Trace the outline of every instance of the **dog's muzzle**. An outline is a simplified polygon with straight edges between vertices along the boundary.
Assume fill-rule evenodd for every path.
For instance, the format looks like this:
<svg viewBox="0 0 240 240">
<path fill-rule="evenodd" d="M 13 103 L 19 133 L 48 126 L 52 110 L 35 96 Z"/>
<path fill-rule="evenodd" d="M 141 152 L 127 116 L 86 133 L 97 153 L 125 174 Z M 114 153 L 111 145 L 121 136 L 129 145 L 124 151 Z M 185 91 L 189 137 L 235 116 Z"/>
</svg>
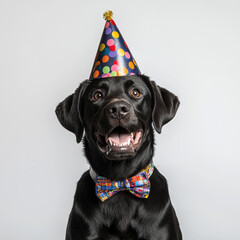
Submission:
<svg viewBox="0 0 240 240">
<path fill-rule="evenodd" d="M 131 105 L 127 101 L 123 100 L 113 100 L 104 107 L 102 119 L 100 121 L 100 128 L 101 130 L 96 133 L 97 144 L 100 151 L 104 153 L 106 157 L 111 160 L 121 160 L 129 158 L 134 157 L 141 144 L 143 132 L 142 128 L 138 126 L 137 118 Z"/>
</svg>

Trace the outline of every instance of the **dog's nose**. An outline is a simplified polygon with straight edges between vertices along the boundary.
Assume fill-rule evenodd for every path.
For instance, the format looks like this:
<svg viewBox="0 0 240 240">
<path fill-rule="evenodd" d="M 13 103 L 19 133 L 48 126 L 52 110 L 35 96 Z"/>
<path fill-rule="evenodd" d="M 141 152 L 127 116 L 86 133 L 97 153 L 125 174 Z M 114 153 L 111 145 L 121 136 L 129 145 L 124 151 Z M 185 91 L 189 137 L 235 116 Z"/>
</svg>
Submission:
<svg viewBox="0 0 240 240">
<path fill-rule="evenodd" d="M 119 102 L 114 102 L 110 104 L 107 108 L 107 114 L 108 114 L 113 118 L 124 118 L 128 115 L 130 110 L 130 106 L 127 102 L 123 101 L 117 101 Z"/>
</svg>

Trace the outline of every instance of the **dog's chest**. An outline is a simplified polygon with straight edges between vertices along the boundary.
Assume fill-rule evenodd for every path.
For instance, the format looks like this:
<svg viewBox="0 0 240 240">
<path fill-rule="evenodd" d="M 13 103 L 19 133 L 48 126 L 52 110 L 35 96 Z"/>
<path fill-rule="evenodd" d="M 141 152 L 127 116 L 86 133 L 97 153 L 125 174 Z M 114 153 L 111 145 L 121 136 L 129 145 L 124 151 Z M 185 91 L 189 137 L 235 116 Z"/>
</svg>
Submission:
<svg viewBox="0 0 240 240">
<path fill-rule="evenodd" d="M 134 236 L 134 230 L 132 224 L 134 218 L 136 217 L 139 205 L 138 199 L 136 199 L 127 192 L 119 192 L 114 196 L 102 203 L 100 207 L 100 213 L 104 221 L 101 225 L 97 227 L 97 231 L 99 236 L 103 235 L 106 237 L 103 239 L 115 239 L 114 236 L 125 235 L 123 236 L 130 237 L 125 239 L 136 239 Z"/>
<path fill-rule="evenodd" d="M 120 231 L 124 231 L 130 223 L 136 213 L 138 206 L 138 201 L 128 192 L 119 192 L 114 196 L 109 199 L 101 205 L 101 212 L 104 217 L 108 220 L 108 224 L 115 223 Z"/>
</svg>

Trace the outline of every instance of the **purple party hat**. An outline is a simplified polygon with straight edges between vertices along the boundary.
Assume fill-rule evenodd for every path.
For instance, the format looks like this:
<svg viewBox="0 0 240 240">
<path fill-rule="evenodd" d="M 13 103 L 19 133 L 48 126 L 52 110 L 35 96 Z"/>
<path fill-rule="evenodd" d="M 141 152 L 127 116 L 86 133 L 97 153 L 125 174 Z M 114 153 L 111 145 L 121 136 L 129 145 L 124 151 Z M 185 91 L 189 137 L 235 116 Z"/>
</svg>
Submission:
<svg viewBox="0 0 240 240">
<path fill-rule="evenodd" d="M 103 16 L 105 18 L 106 22 L 100 43 L 98 49 L 89 79 L 97 79 L 101 78 L 118 76 L 137 75 L 142 75 L 128 47 L 115 23 L 112 19 L 112 15 L 113 15 L 112 11 L 106 11 Z"/>
</svg>

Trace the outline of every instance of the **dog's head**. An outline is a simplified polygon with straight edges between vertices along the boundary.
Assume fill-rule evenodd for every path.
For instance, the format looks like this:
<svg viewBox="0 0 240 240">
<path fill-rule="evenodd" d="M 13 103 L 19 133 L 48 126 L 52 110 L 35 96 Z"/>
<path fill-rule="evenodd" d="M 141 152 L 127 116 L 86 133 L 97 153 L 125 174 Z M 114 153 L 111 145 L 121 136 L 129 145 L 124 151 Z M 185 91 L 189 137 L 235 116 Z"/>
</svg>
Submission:
<svg viewBox="0 0 240 240">
<path fill-rule="evenodd" d="M 91 81 L 86 79 L 76 90 L 75 93 L 71 95 L 58 105 L 56 111 L 57 116 L 61 124 L 67 129 L 75 134 L 78 144 L 81 140 L 85 128 L 85 138 L 88 146 L 108 160 L 124 160 L 133 158 L 149 141 L 149 136 L 152 131 L 152 122 L 156 131 L 160 134 L 162 126 L 171 120 L 175 115 L 179 105 L 179 100 L 175 95 L 165 89 L 158 86 L 146 76 L 126 76 L 120 77 L 105 78 Z"/>
</svg>

